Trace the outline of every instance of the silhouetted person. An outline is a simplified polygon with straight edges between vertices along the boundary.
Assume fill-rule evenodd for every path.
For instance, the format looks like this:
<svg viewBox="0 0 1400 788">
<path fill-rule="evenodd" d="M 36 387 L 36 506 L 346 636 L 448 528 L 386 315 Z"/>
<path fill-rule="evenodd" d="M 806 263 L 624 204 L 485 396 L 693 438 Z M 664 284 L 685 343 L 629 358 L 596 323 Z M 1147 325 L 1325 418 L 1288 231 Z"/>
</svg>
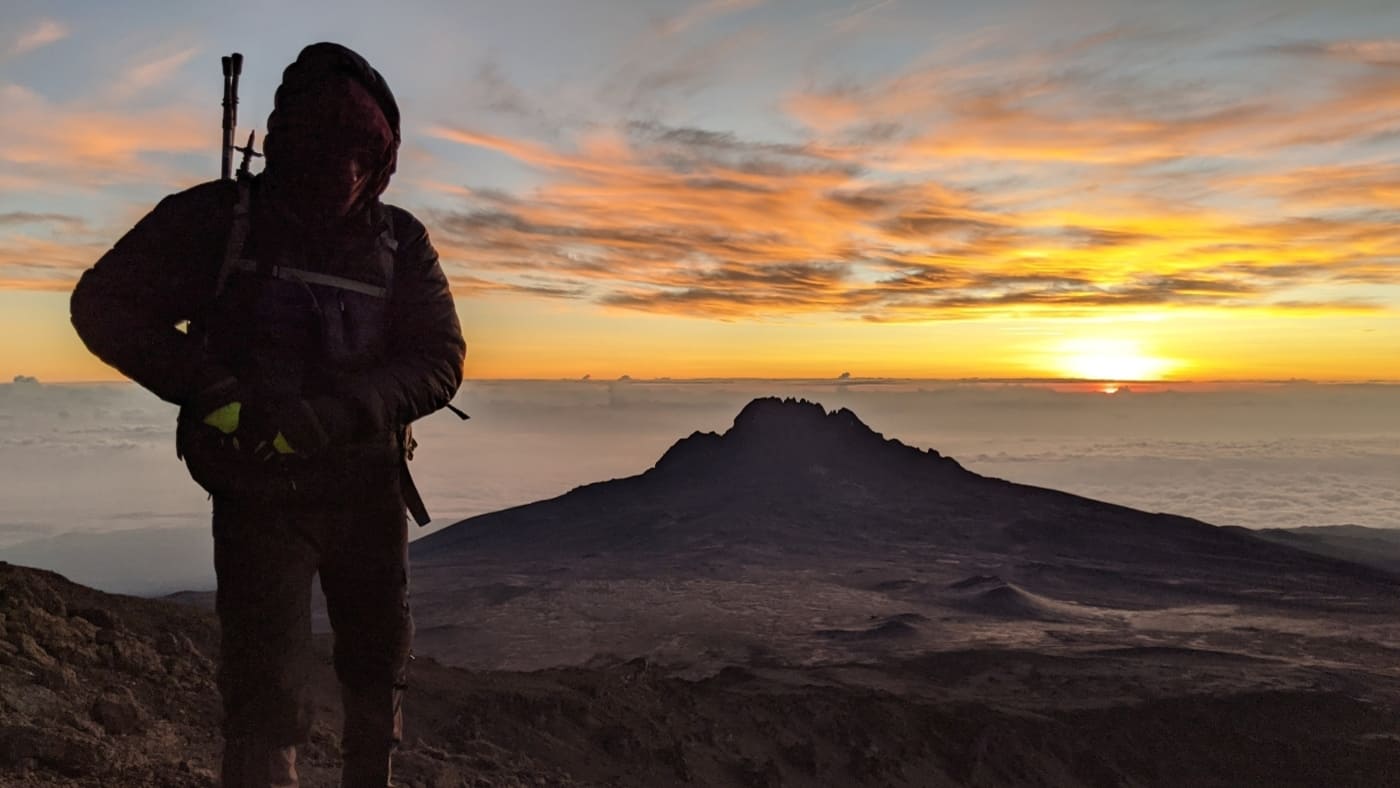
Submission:
<svg viewBox="0 0 1400 788">
<path fill-rule="evenodd" d="M 460 386 L 465 349 L 449 286 L 423 225 L 406 211 L 379 201 L 395 168 L 400 135 L 398 107 L 385 81 L 361 56 L 337 44 L 320 43 L 306 47 L 285 71 L 267 122 L 266 165 L 260 176 L 207 182 L 165 198 L 82 276 L 70 300 L 74 327 L 93 353 L 157 395 L 180 406 L 177 446 L 193 477 L 211 493 L 222 651 L 217 677 L 224 705 L 222 778 L 225 786 L 296 786 L 295 747 L 309 736 L 310 594 L 312 576 L 319 571 L 335 636 L 334 660 L 345 706 L 343 786 L 388 785 L 392 751 L 401 736 L 401 700 L 412 632 L 407 593 L 407 506 L 424 519 L 404 466 L 409 423 L 446 405 Z"/>
</svg>

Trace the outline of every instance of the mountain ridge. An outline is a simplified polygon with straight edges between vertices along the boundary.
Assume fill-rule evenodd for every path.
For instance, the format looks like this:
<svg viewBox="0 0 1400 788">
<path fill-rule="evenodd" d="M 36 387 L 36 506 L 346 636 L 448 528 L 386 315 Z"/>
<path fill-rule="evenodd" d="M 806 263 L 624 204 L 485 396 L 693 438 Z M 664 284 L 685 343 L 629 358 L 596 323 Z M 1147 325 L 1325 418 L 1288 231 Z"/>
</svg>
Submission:
<svg viewBox="0 0 1400 788">
<path fill-rule="evenodd" d="M 1256 538 L 1254 534 L 1168 513 L 1142 511 L 1059 491 L 976 474 L 935 450 L 915 448 L 870 429 L 849 409 L 830 411 L 806 399 L 767 397 L 748 402 L 724 433 L 696 432 L 675 442 L 652 467 L 637 475 L 580 486 L 558 497 L 470 518 L 415 541 L 411 547 L 415 559 L 430 560 L 454 549 L 523 546 L 561 556 L 624 552 L 657 556 L 685 554 L 699 544 L 722 551 L 725 543 L 811 541 L 814 550 L 829 550 L 833 556 L 865 550 L 864 538 L 1022 556 L 1039 551 L 1130 564 L 1167 564 L 1185 557 L 1226 569 L 1230 561 L 1261 560 L 1308 571 L 1347 574 L 1385 584 L 1400 582 L 1389 573 Z"/>
</svg>

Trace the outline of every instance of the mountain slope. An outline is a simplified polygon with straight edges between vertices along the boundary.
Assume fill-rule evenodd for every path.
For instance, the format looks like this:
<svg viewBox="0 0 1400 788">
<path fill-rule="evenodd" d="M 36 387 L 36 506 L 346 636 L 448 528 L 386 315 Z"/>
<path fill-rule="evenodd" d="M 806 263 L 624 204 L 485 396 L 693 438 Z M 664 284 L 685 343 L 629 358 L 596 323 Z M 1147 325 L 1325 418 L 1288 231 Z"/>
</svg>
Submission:
<svg viewBox="0 0 1400 788">
<path fill-rule="evenodd" d="M 631 564 L 650 562 L 675 567 L 720 561 L 811 567 L 908 555 L 935 559 L 959 556 L 998 560 L 1045 573 L 1053 565 L 1109 570 L 1145 581 L 1183 575 L 1213 582 L 1226 594 L 1252 588 L 1254 597 L 1309 587 L 1352 590 L 1365 595 L 1400 584 L 1384 573 L 1270 544 L 1241 529 L 1223 529 L 1184 517 L 1143 512 L 1064 493 L 980 476 L 933 451 L 922 451 L 876 434 L 847 409 L 826 413 L 818 403 L 770 398 L 750 402 L 725 434 L 697 433 L 676 443 L 650 470 L 638 476 L 583 486 L 561 497 L 469 519 L 413 543 L 413 557 L 424 564 L 520 555 L 558 561 L 602 557 Z"/>
<path fill-rule="evenodd" d="M 1370 566 L 1394 573 L 1400 573 L 1400 530 L 1373 528 L 1351 525 L 1289 528 L 1285 529 L 1265 529 L 1253 532 L 1259 538 L 1326 556 Z"/>
</svg>

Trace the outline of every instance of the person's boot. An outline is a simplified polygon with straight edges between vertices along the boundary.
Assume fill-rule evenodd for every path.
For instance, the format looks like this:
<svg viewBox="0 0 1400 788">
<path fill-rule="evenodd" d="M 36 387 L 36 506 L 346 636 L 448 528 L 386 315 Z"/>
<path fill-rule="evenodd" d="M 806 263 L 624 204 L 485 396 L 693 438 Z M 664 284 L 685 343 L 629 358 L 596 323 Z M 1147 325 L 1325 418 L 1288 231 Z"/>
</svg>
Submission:
<svg viewBox="0 0 1400 788">
<path fill-rule="evenodd" d="M 298 788 L 299 782 L 296 770 L 296 747 L 274 745 L 255 737 L 241 737 L 226 740 L 222 760 L 221 788 Z"/>
<path fill-rule="evenodd" d="M 391 685 L 353 688 L 342 686 L 344 722 L 341 746 L 343 764 L 341 788 L 384 788 L 391 785 L 391 764 L 392 756 L 402 737 L 402 691 Z"/>
</svg>

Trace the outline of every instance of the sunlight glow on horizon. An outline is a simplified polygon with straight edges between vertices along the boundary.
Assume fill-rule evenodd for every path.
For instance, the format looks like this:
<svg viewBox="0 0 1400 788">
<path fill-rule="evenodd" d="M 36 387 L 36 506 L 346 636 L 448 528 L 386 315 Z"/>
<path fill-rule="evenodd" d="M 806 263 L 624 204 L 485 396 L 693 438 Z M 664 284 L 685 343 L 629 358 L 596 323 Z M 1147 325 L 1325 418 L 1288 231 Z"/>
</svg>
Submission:
<svg viewBox="0 0 1400 788">
<path fill-rule="evenodd" d="M 1064 341 L 1055 350 L 1061 357 L 1061 370 L 1069 377 L 1093 380 L 1122 381 L 1152 381 L 1165 379 L 1168 373 L 1186 366 L 1180 361 L 1158 357 L 1145 352 L 1138 342 L 1131 340 L 1098 338 L 1087 338 Z"/>
</svg>

